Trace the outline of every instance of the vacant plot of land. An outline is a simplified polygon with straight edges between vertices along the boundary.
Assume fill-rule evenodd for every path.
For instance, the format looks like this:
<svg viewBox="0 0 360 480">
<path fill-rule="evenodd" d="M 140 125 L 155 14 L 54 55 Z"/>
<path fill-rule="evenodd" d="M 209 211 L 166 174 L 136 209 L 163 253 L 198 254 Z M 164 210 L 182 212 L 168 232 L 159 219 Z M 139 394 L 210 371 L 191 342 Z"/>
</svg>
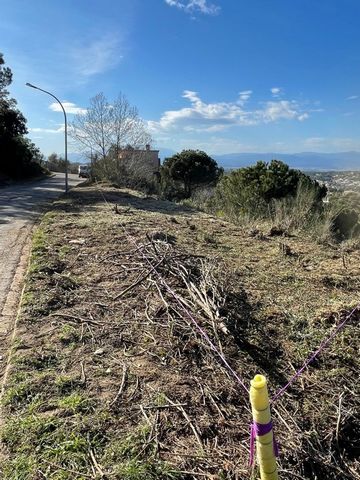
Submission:
<svg viewBox="0 0 360 480">
<path fill-rule="evenodd" d="M 6 422 L 1 434 L 8 456 L 1 467 L 3 480 L 68 479 L 246 479 L 258 477 L 248 469 L 250 409 L 246 391 L 231 376 L 194 324 L 194 320 L 206 331 L 218 350 L 224 354 L 235 371 L 247 384 L 256 372 L 266 374 L 272 395 L 283 386 L 305 359 L 360 300 L 360 250 L 320 244 L 302 238 L 270 236 L 265 232 L 238 227 L 204 214 L 136 194 L 107 187 L 78 187 L 67 197 L 55 203 L 52 211 L 46 214 L 34 238 L 31 264 L 17 334 L 13 347 L 10 377 L 2 403 Z M 359 366 L 358 344 L 360 315 L 357 311 L 347 326 L 298 381 L 273 405 L 274 424 L 280 447 L 279 469 L 283 479 L 360 479 L 360 417 L 357 379 Z"/>
</svg>

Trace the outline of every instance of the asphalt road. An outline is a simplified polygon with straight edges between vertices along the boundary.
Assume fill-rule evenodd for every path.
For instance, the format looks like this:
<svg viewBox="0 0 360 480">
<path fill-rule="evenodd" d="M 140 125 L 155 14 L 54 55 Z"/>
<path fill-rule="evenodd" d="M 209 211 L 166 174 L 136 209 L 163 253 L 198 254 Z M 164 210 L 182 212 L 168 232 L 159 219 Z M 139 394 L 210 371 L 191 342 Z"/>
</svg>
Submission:
<svg viewBox="0 0 360 480">
<path fill-rule="evenodd" d="M 15 184 L 11 186 L 0 188 L 0 345 L 5 336 L 9 334 L 8 329 L 10 321 L 9 317 L 11 308 L 7 305 L 10 289 L 13 282 L 15 273 L 20 261 L 23 249 L 29 237 L 34 222 L 44 206 L 50 201 L 61 195 L 64 191 L 64 174 L 54 174 L 54 176 L 45 179 Z M 79 179 L 77 175 L 69 175 L 69 187 L 75 186 L 83 180 Z"/>
</svg>

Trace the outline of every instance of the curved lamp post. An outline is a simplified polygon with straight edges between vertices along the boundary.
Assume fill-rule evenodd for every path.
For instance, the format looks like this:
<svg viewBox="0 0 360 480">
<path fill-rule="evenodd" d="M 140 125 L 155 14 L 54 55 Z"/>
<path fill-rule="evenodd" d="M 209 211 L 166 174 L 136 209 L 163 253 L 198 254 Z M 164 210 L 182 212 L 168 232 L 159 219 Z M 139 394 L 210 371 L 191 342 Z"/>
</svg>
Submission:
<svg viewBox="0 0 360 480">
<path fill-rule="evenodd" d="M 59 103 L 64 114 L 65 124 L 65 193 L 69 192 L 68 191 L 68 169 L 67 148 L 67 119 L 65 110 L 62 104 L 58 98 L 54 95 L 53 94 L 34 85 L 30 83 L 26 83 L 26 86 L 39 90 L 51 96 L 52 97 Z"/>
</svg>

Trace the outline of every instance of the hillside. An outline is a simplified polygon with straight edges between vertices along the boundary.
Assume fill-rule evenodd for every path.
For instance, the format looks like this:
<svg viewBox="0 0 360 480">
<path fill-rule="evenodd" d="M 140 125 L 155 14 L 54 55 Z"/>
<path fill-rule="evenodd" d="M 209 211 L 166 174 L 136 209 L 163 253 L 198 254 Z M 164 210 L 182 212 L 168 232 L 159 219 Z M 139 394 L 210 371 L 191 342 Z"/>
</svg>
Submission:
<svg viewBox="0 0 360 480">
<path fill-rule="evenodd" d="M 275 236 L 270 230 L 237 226 L 194 210 L 129 191 L 104 186 L 79 186 L 54 204 L 35 232 L 30 266 L 10 363 L 10 378 L 3 401 L 6 425 L 0 433 L 9 457 L 0 467 L 2 480 L 54 479 L 59 480 L 101 479 L 130 480 L 179 479 L 246 480 L 258 476 L 248 468 L 250 411 L 247 392 L 227 369 L 204 335 L 204 330 L 215 347 L 225 357 L 246 388 L 256 372 L 267 376 L 272 397 L 282 388 L 313 350 L 359 303 L 360 271 L 360 251 L 357 246 L 323 245 L 308 238 Z M 356 381 L 360 365 L 358 346 L 360 315 L 358 309 L 326 350 L 272 406 L 275 429 L 280 448 L 279 469 L 281 479 L 360 479 L 360 430 L 359 387 Z"/>
</svg>

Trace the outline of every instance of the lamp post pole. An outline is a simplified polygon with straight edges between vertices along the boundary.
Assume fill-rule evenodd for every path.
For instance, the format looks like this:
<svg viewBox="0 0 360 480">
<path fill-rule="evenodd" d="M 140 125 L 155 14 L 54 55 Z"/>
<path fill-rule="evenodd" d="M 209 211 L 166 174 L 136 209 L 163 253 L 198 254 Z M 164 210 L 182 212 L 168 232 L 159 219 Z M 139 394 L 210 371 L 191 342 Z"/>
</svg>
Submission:
<svg viewBox="0 0 360 480">
<path fill-rule="evenodd" d="M 65 193 L 69 192 L 68 191 L 68 168 L 67 147 L 67 118 L 65 110 L 62 104 L 58 98 L 54 95 L 53 94 L 34 85 L 30 83 L 26 83 L 26 86 L 39 90 L 51 96 L 52 97 L 59 103 L 64 114 L 65 126 Z"/>
</svg>

